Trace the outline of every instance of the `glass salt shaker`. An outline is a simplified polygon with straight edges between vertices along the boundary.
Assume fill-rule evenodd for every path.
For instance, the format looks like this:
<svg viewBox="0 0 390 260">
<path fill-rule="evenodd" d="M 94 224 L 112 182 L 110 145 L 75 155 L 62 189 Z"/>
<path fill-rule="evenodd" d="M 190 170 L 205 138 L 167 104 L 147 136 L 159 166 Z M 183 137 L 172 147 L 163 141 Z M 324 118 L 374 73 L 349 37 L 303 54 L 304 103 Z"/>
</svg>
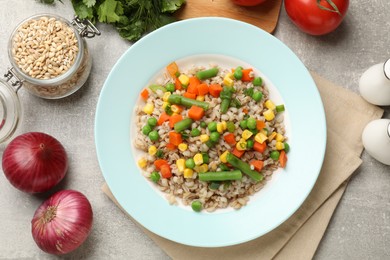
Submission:
<svg viewBox="0 0 390 260">
<path fill-rule="evenodd" d="M 8 54 L 11 66 L 5 74 L 5 79 L 0 79 L 0 143 L 4 142 L 13 135 L 22 117 L 22 107 L 17 93 L 22 87 L 35 96 L 47 99 L 58 99 L 71 95 L 83 86 L 90 74 L 92 61 L 85 38 L 92 38 L 96 35 L 100 35 L 100 31 L 89 21 L 76 17 L 71 21 L 53 14 L 38 14 L 23 21 L 13 30 L 8 43 Z"/>
</svg>

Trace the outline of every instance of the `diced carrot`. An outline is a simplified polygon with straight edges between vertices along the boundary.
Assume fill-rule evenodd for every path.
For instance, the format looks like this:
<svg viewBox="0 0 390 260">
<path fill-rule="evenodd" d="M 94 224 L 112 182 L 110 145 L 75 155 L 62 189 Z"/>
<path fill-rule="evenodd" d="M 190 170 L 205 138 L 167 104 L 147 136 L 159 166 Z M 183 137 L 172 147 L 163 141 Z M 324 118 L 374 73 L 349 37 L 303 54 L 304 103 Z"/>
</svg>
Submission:
<svg viewBox="0 0 390 260">
<path fill-rule="evenodd" d="M 185 97 L 192 99 L 196 99 L 196 94 L 191 93 L 187 92 L 186 92 L 182 95 Z"/>
<path fill-rule="evenodd" d="M 203 84 L 199 84 L 197 88 L 198 88 L 198 95 L 203 96 L 209 93 L 209 86 L 205 83 L 201 83 Z"/>
<path fill-rule="evenodd" d="M 254 145 L 253 149 L 258 152 L 262 153 L 266 150 L 267 146 L 266 142 L 260 143 L 255 141 L 254 144 Z"/>
<path fill-rule="evenodd" d="M 146 88 L 144 89 L 143 90 L 140 95 L 141 95 L 141 98 L 146 101 L 148 99 L 149 95 L 149 93 L 147 89 Z"/>
<path fill-rule="evenodd" d="M 169 121 L 169 125 L 172 129 L 176 123 L 182 120 L 183 120 L 183 119 L 182 115 L 178 114 L 177 114 L 170 116 Z"/>
<path fill-rule="evenodd" d="M 224 136 L 224 140 L 230 145 L 234 145 L 236 144 L 235 135 L 233 133 L 229 133 L 225 135 Z"/>
<path fill-rule="evenodd" d="M 285 151 L 283 149 L 280 153 L 279 158 L 279 162 L 281 167 L 284 168 L 286 167 L 286 164 L 288 159 Z"/>
<path fill-rule="evenodd" d="M 248 110 L 245 106 L 242 111 L 243 111 L 244 114 L 248 114 L 249 111 Z"/>
<path fill-rule="evenodd" d="M 171 151 L 175 150 L 175 149 L 178 147 L 170 143 L 167 143 L 166 146 L 167 149 Z"/>
<path fill-rule="evenodd" d="M 194 105 L 192 106 L 191 107 L 188 112 L 188 117 L 194 120 L 199 120 L 204 116 L 205 112 L 203 108 L 201 107 L 199 107 Z"/>
<path fill-rule="evenodd" d="M 197 77 L 190 77 L 189 80 L 189 84 L 187 88 L 187 92 L 198 95 L 198 85 L 202 83 L 200 81 Z"/>
<path fill-rule="evenodd" d="M 260 160 L 253 160 L 249 163 L 254 166 L 255 170 L 260 172 L 262 169 L 264 165 L 264 162 Z"/>
<path fill-rule="evenodd" d="M 183 88 L 181 83 L 178 78 L 175 78 L 175 90 L 182 90 Z"/>
<path fill-rule="evenodd" d="M 171 169 L 169 165 L 170 164 L 165 164 L 161 166 L 160 171 L 163 178 L 170 178 L 172 175 Z"/>
<path fill-rule="evenodd" d="M 159 126 L 162 125 L 162 124 L 170 119 L 170 117 L 167 113 L 163 112 L 160 116 L 157 123 Z"/>
<path fill-rule="evenodd" d="M 247 68 L 249 69 L 243 69 L 242 72 L 243 74 L 241 80 L 244 82 L 252 81 L 254 78 L 253 73 L 253 69 L 251 68 Z"/>
<path fill-rule="evenodd" d="M 243 157 L 242 156 L 245 152 L 245 150 L 239 150 L 235 147 L 232 152 L 232 154 L 239 158 Z"/>
<path fill-rule="evenodd" d="M 176 63 L 177 62 L 173 62 L 169 64 L 166 68 L 168 72 L 168 73 L 172 78 L 176 78 L 176 75 L 179 71 L 178 67 Z"/>
<path fill-rule="evenodd" d="M 182 138 L 181 134 L 174 131 L 170 132 L 169 133 L 169 143 L 174 144 L 172 145 L 178 146 L 181 142 L 182 144 Z"/>
<path fill-rule="evenodd" d="M 222 92 L 222 86 L 219 84 L 210 84 L 209 87 L 209 91 L 210 95 L 211 95 L 216 98 L 218 98 L 220 95 L 221 90 Z"/>
<path fill-rule="evenodd" d="M 169 167 L 168 161 L 163 159 L 158 159 L 154 161 L 154 164 L 158 171 L 159 170 L 160 170 L 163 164 L 164 165 L 168 165 Z"/>
<path fill-rule="evenodd" d="M 265 126 L 265 122 L 261 120 L 257 120 L 256 123 L 256 129 L 258 130 L 262 130 Z"/>
</svg>

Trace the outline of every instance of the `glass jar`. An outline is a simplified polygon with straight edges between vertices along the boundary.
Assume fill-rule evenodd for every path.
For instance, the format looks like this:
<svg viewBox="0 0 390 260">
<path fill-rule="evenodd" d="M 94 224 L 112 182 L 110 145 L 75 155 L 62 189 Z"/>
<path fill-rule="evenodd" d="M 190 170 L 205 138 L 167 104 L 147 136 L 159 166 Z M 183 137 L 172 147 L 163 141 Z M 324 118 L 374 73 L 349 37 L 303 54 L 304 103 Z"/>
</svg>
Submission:
<svg viewBox="0 0 390 260">
<path fill-rule="evenodd" d="M 8 45 L 8 53 L 11 66 L 5 75 L 5 80 L 0 79 L 0 144 L 13 135 L 21 119 L 22 113 L 22 108 L 17 93 L 21 87 L 26 88 L 30 94 L 47 99 L 59 99 L 70 95 L 82 87 L 88 78 L 91 70 L 92 61 L 85 38 L 92 38 L 96 35 L 100 35 L 99 31 L 89 20 L 81 20 L 76 16 L 71 22 L 59 16 L 51 14 L 38 14 L 23 21 L 15 28 L 10 37 Z"/>
</svg>

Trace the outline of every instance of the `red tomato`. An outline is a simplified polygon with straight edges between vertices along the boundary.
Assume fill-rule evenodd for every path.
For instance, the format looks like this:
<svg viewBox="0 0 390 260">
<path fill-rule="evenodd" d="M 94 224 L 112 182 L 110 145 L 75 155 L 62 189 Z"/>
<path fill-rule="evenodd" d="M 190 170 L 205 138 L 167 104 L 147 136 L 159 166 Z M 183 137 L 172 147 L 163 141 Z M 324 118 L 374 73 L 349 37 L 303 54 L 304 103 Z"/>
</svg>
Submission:
<svg viewBox="0 0 390 260">
<path fill-rule="evenodd" d="M 254 6 L 262 3 L 266 1 L 267 0 L 231 0 L 236 4 L 242 6 Z"/>
<path fill-rule="evenodd" d="M 349 0 L 285 0 L 284 3 L 286 11 L 288 15 L 294 24 L 303 31 L 309 34 L 314 35 L 323 35 L 333 31 L 339 26 L 345 16 L 348 9 L 349 4 Z M 332 7 L 331 2 L 337 7 L 338 11 L 337 13 L 334 7 Z M 325 11 L 323 8 L 329 9 Z"/>
</svg>

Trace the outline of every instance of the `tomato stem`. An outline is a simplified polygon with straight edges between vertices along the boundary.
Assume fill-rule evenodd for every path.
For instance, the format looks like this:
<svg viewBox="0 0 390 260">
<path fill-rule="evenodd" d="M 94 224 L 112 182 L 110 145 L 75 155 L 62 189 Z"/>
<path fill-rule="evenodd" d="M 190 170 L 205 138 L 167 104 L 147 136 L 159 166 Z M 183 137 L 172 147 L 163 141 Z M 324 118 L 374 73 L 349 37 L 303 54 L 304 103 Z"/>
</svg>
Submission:
<svg viewBox="0 0 390 260">
<path fill-rule="evenodd" d="M 321 0 L 317 0 L 317 5 L 320 9 L 328 11 L 337 13 L 338 15 L 342 16 L 338 8 L 333 2 L 332 0 L 325 0 L 333 9 L 326 7 L 322 5 L 321 4 Z"/>
</svg>

